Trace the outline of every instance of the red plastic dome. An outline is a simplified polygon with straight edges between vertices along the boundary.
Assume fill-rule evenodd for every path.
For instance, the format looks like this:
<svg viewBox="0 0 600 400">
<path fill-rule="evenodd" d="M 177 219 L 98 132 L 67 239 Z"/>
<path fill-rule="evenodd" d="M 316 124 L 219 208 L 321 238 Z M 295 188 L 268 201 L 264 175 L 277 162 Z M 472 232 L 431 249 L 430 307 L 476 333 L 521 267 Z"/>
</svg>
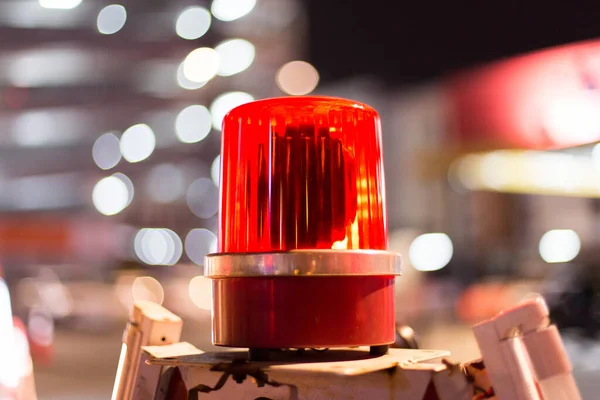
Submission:
<svg viewBox="0 0 600 400">
<path fill-rule="evenodd" d="M 224 118 L 221 160 L 221 207 L 219 237 L 219 252 L 229 253 L 285 251 L 300 249 L 385 249 L 387 245 L 387 233 L 380 122 L 378 113 L 369 106 L 349 100 L 324 97 L 289 97 L 257 101 L 235 108 Z"/>
</svg>

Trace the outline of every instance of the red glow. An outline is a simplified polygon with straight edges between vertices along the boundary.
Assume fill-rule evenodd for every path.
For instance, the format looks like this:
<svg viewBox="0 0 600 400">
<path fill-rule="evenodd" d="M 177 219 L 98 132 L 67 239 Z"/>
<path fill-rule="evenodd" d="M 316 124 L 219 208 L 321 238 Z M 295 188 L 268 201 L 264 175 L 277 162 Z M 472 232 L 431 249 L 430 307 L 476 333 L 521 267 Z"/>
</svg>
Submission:
<svg viewBox="0 0 600 400">
<path fill-rule="evenodd" d="M 246 104 L 235 109 L 224 118 L 221 164 L 221 208 L 219 238 L 219 252 L 258 252 L 300 249 L 386 249 L 387 233 L 382 162 L 380 121 L 377 112 L 369 106 L 348 100 L 318 97 L 291 97 L 265 100 Z"/>
</svg>

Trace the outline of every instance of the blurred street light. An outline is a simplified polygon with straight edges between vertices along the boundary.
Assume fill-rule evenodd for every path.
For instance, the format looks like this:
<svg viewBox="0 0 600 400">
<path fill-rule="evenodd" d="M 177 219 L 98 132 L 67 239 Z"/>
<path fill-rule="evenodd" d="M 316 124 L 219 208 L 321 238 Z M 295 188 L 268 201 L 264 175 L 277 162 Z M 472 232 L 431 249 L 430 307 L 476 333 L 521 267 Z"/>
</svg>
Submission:
<svg viewBox="0 0 600 400">
<path fill-rule="evenodd" d="M 116 166 L 121 159 L 120 144 L 119 138 L 113 133 L 106 133 L 97 138 L 92 149 L 93 160 L 100 169 L 107 170 Z"/>
<path fill-rule="evenodd" d="M 195 143 L 201 141 L 210 133 L 212 124 L 210 111 L 205 107 L 200 105 L 192 105 L 184 109 L 177 115 L 175 123 L 175 130 L 178 140 L 184 143 Z"/>
<path fill-rule="evenodd" d="M 305 95 L 313 91 L 319 83 L 319 75 L 316 69 L 309 63 L 302 61 L 292 61 L 282 66 L 276 75 L 276 82 L 280 89 L 284 92 L 291 95 Z"/>
<path fill-rule="evenodd" d="M 433 271 L 441 269 L 449 263 L 453 254 L 453 245 L 449 236 L 443 233 L 428 233 L 419 236 L 411 243 L 409 250 L 409 259 L 414 268 L 420 271 Z"/>
<path fill-rule="evenodd" d="M 212 116 L 213 129 L 220 131 L 222 126 L 223 120 L 226 114 L 234 108 L 252 101 L 255 99 L 250 94 L 243 92 L 228 92 L 221 95 L 214 99 L 210 107 L 210 111 Z"/>
<path fill-rule="evenodd" d="M 226 22 L 238 19 L 246 15 L 252 11 L 256 4 L 256 0 L 214 0 L 212 4 L 211 11 L 215 18 Z"/>
<path fill-rule="evenodd" d="M 124 26 L 126 22 L 127 18 L 127 13 L 125 7 L 121 5 L 117 4 L 113 4 L 107 6 L 100 11 L 97 18 L 97 28 L 100 33 L 108 35 L 116 33 L 121 30 Z"/>
<path fill-rule="evenodd" d="M 539 253 L 543 260 L 548 263 L 562 263 L 571 261 L 579 254 L 581 246 L 581 242 L 577 233 L 570 229 L 555 229 L 547 232 L 543 235 L 539 243 Z"/>
<path fill-rule="evenodd" d="M 170 229 L 162 228 L 144 228 L 137 233 L 134 240 L 134 250 L 137 257 L 143 262 L 149 265 L 175 265 L 181 257 L 183 250 L 183 246 L 181 240 L 177 234 Z"/>
<path fill-rule="evenodd" d="M 198 265 L 204 265 L 204 257 L 208 254 L 213 253 L 217 251 L 217 238 L 215 234 L 207 229 L 192 229 L 187 235 L 185 239 L 185 252 L 192 262 Z"/>
<path fill-rule="evenodd" d="M 65 44 L 60 46 L 56 45 L 49 47 L 44 47 L 20 51 L 16 56 L 11 58 L 8 63 L 7 78 L 11 84 L 20 87 L 44 87 L 48 86 L 73 85 L 89 81 L 98 77 L 98 64 L 95 59 L 93 53 L 83 48 L 73 48 Z"/>
<path fill-rule="evenodd" d="M 193 303 L 199 308 L 205 310 L 210 311 L 212 307 L 212 288 L 211 280 L 203 276 L 196 276 L 190 280 L 189 286 L 188 288 L 190 297 Z"/>
<path fill-rule="evenodd" d="M 223 76 L 230 76 L 242 72 L 251 66 L 255 57 L 255 48 L 253 44 L 246 40 L 242 39 L 231 39 L 221 43 L 214 48 L 220 57 L 220 62 L 217 74 Z"/>
<path fill-rule="evenodd" d="M 120 179 L 114 176 L 110 176 L 102 179 L 95 185 L 92 195 L 93 203 L 97 210 L 101 213 L 108 216 L 117 214 L 127 207 L 130 195 L 129 191 L 125 183 Z"/>
<path fill-rule="evenodd" d="M 179 66 L 177 70 L 177 75 L 176 77 L 178 85 L 182 88 L 188 90 L 195 90 L 201 88 L 206 85 L 208 81 L 200 82 L 195 82 L 188 79 L 185 75 L 183 71 L 184 61 Z"/>
<path fill-rule="evenodd" d="M 156 142 L 155 134 L 149 126 L 145 124 L 137 124 L 127 129 L 123 134 L 120 141 L 120 147 L 123 158 L 129 162 L 134 163 L 142 161 L 149 157 L 153 152 L 155 148 Z"/>
<path fill-rule="evenodd" d="M 132 286 L 131 286 L 133 301 L 150 301 L 158 304 L 162 304 L 164 300 L 164 290 L 162 286 L 158 280 L 150 276 L 141 276 L 134 279 Z"/>
<path fill-rule="evenodd" d="M 63 146 L 77 142 L 79 138 L 78 124 L 82 122 L 81 117 L 76 112 L 61 110 L 54 110 L 52 111 L 28 111 L 17 116 L 14 122 L 12 134 L 14 140 L 18 145 L 28 147 L 36 147 Z"/>
<path fill-rule="evenodd" d="M 134 194 L 134 187 L 133 183 L 129 177 L 123 173 L 117 172 L 111 176 L 115 177 L 123 182 L 127 188 L 128 193 L 127 206 L 132 202 Z"/>
<path fill-rule="evenodd" d="M 211 23 L 211 15 L 209 11 L 202 7 L 189 7 L 182 12 L 177 19 L 176 24 L 176 31 L 177 35 L 184 39 L 193 40 L 200 38 L 209 30 Z"/>
<path fill-rule="evenodd" d="M 192 50 L 185 59 L 183 63 L 183 74 L 190 81 L 199 83 L 208 81 L 216 75 L 219 68 L 220 59 L 218 54 L 214 49 L 205 47 Z"/>
<path fill-rule="evenodd" d="M 82 3 L 82 0 L 39 0 L 40 7 L 51 9 L 63 9 L 65 10 L 72 9 L 78 6 Z"/>
</svg>

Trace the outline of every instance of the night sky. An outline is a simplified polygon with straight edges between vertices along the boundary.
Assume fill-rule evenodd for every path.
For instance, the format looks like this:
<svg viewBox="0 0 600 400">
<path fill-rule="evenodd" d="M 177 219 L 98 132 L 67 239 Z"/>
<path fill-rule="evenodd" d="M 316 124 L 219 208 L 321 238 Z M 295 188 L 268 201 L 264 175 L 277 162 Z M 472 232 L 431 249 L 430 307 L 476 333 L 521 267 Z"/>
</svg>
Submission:
<svg viewBox="0 0 600 400">
<path fill-rule="evenodd" d="M 419 83 L 462 69 L 525 52 L 586 39 L 600 38 L 600 2 L 596 1 L 483 0 L 475 1 L 424 1 L 418 2 L 371 0 L 304 0 L 308 6 L 309 28 L 309 47 L 308 60 L 316 66 L 321 75 L 322 82 L 333 82 L 358 75 L 374 76 L 393 86 Z"/>
</svg>

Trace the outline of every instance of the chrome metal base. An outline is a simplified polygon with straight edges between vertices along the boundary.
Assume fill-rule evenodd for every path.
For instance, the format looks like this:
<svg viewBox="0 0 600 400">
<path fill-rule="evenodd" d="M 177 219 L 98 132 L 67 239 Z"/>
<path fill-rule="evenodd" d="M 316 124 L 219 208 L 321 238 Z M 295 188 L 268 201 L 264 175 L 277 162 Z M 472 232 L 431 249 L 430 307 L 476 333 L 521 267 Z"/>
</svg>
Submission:
<svg viewBox="0 0 600 400">
<path fill-rule="evenodd" d="M 401 256 L 396 253 L 380 250 L 295 250 L 287 252 L 261 253 L 218 253 L 206 255 L 203 275 L 210 278 L 276 276 L 346 276 L 353 275 L 372 276 L 376 275 L 387 276 L 401 275 Z"/>
</svg>

